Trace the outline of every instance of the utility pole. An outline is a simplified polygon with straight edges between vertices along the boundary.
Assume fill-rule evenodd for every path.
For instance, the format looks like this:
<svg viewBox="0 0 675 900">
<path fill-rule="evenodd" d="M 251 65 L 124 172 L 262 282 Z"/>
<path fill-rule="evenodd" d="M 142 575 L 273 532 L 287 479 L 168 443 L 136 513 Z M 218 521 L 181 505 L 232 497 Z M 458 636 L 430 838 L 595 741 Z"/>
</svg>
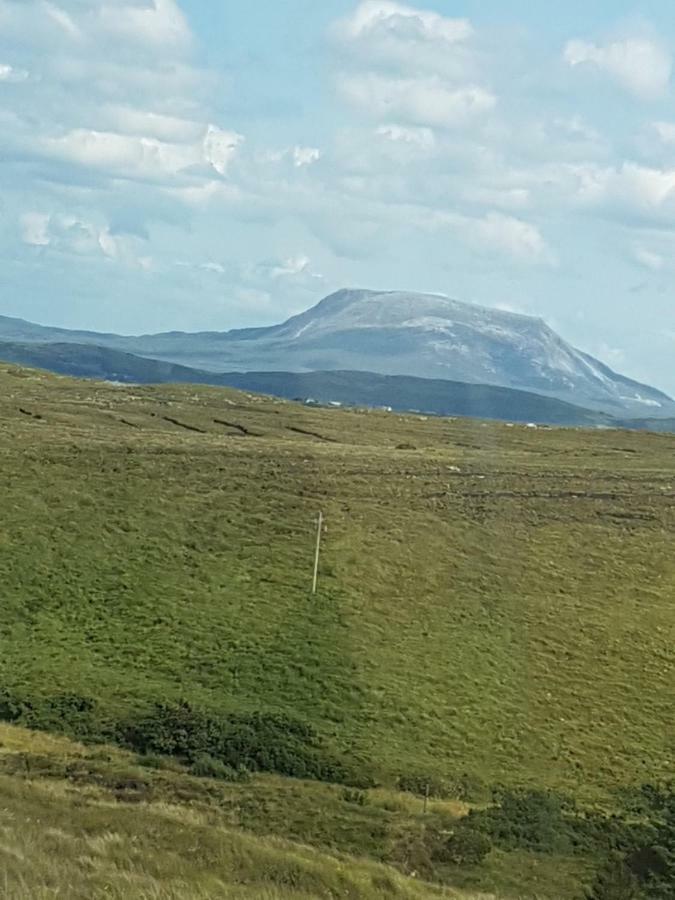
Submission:
<svg viewBox="0 0 675 900">
<path fill-rule="evenodd" d="M 321 540 L 323 525 L 323 516 L 322 512 L 319 512 L 318 517 L 318 521 L 315 558 L 313 580 L 312 595 L 316 595 L 317 591 L 321 545 Z"/>
</svg>

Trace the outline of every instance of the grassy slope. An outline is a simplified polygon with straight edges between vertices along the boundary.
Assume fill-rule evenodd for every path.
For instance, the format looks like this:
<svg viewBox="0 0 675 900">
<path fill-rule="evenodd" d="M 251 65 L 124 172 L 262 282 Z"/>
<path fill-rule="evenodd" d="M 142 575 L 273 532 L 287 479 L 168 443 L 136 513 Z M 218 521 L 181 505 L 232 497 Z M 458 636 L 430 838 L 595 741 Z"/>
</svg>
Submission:
<svg viewBox="0 0 675 900">
<path fill-rule="evenodd" d="M 470 900 L 470 896 L 426 885 L 404 877 L 390 867 L 341 854 L 276 836 L 284 832 L 274 810 L 281 802 L 288 813 L 285 830 L 291 832 L 311 821 L 312 801 L 321 803 L 326 812 L 326 821 L 337 827 L 339 796 L 329 788 L 297 785 L 294 792 L 280 780 L 260 778 L 244 789 L 190 777 L 178 771 L 155 772 L 138 767 L 130 755 L 107 750 L 89 751 L 76 744 L 0 725 L 0 894 L 8 900 L 36 900 L 57 896 L 86 900 L 101 897 L 164 900 L 205 900 L 209 898 L 265 898 L 269 900 L 307 900 L 318 897 L 340 897 L 367 900 L 383 897 L 418 900 L 440 897 Z M 365 833 L 365 824 L 354 813 L 351 836 Z M 371 822 L 380 824 L 388 815 L 374 806 L 369 812 Z M 342 802 L 343 833 L 347 834 L 348 807 Z M 303 819 L 297 797 L 304 800 Z"/>
<path fill-rule="evenodd" d="M 151 699 L 184 696 L 219 710 L 287 710 L 312 722 L 334 745 L 368 761 L 385 780 L 403 771 L 470 772 L 488 781 L 544 785 L 594 797 L 614 786 L 667 775 L 674 748 L 663 726 L 672 711 L 675 607 L 673 436 L 544 430 L 360 413 L 309 410 L 226 391 L 190 388 L 119 389 L 5 369 L 0 372 L 0 456 L 4 498 L 0 540 L 0 637 L 2 644 L 0 683 L 32 693 L 71 690 L 99 697 L 112 710 L 127 710 Z M 309 598 L 314 515 L 321 507 L 328 518 L 320 595 Z"/>
<path fill-rule="evenodd" d="M 230 784 L 191 777 L 177 763 L 161 771 L 140 766 L 134 755 L 110 748 L 90 748 L 59 738 L 0 724 L 0 894 L 5 898 L 32 900 L 63 895 L 73 900 L 103 897 L 163 900 L 200 900 L 208 898 L 264 898 L 268 900 L 301 900 L 320 897 L 371 900 L 386 898 L 405 900 L 481 900 L 573 897 L 579 880 L 589 876 L 588 864 L 575 860 L 494 851 L 480 868 L 450 869 L 445 876 L 471 892 L 433 886 L 404 876 L 389 865 L 402 834 L 414 833 L 436 816 L 449 823 L 466 812 L 464 804 L 431 800 L 426 816 L 420 799 L 382 789 L 369 792 L 365 807 L 350 802 L 339 787 L 259 775 L 246 784 Z"/>
</svg>

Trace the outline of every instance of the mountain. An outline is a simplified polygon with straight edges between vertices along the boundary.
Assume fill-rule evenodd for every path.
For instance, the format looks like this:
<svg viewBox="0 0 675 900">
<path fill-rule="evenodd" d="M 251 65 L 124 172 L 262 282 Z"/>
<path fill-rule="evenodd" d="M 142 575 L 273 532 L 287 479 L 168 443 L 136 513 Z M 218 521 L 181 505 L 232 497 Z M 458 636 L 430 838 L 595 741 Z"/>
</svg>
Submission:
<svg viewBox="0 0 675 900">
<path fill-rule="evenodd" d="M 40 344 L 0 342 L 0 360 L 49 370 L 58 374 L 135 384 L 186 383 L 230 387 L 290 399 L 312 399 L 325 405 L 335 402 L 348 406 L 383 407 L 398 411 L 416 411 L 432 415 L 469 417 L 568 426 L 619 426 L 609 414 L 576 406 L 551 397 L 502 387 L 405 376 L 387 376 L 355 371 L 214 373 L 147 358 L 95 345 L 66 343 Z M 651 430 L 650 421 L 640 424 L 640 430 Z M 625 421 L 620 427 L 633 427 Z"/>
<path fill-rule="evenodd" d="M 369 371 L 384 375 L 399 375 L 493 385 L 538 393 L 619 416 L 661 417 L 675 415 L 675 403 L 666 394 L 616 373 L 599 361 L 568 344 L 540 319 L 459 302 L 443 296 L 412 293 L 342 290 L 327 297 L 311 309 L 277 326 L 230 331 L 188 334 L 179 332 L 133 337 L 45 328 L 13 319 L 0 319 L 0 339 L 23 342 L 63 342 L 92 344 L 208 371 L 277 371 L 300 372 L 337 370 Z"/>
</svg>

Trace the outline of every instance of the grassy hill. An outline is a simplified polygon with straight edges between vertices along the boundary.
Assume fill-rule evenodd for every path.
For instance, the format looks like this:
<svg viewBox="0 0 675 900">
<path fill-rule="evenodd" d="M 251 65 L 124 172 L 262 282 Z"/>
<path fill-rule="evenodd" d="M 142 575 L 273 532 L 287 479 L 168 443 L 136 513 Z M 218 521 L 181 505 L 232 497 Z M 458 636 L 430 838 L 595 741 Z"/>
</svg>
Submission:
<svg viewBox="0 0 675 900">
<path fill-rule="evenodd" d="M 540 429 L 369 412 L 310 409 L 235 391 L 188 387 L 123 388 L 71 380 L 4 366 L 0 370 L 0 447 L 4 498 L 0 537 L 0 689 L 38 726 L 76 730 L 86 712 L 106 729 L 150 710 L 153 703 L 186 700 L 207 715 L 247 717 L 260 712 L 309 724 L 323 751 L 390 789 L 399 778 L 421 775 L 463 784 L 471 801 L 495 784 L 552 789 L 589 804 L 612 808 L 620 791 L 672 775 L 673 735 L 664 726 L 672 715 L 675 635 L 675 502 L 675 437 L 648 433 Z M 569 888 L 531 887 L 523 858 L 511 857 L 495 871 L 458 877 L 454 884 L 490 888 L 505 885 L 506 896 L 577 896 L 579 867 L 555 864 Z M 319 594 L 310 596 L 316 513 L 326 516 Z"/>
</svg>

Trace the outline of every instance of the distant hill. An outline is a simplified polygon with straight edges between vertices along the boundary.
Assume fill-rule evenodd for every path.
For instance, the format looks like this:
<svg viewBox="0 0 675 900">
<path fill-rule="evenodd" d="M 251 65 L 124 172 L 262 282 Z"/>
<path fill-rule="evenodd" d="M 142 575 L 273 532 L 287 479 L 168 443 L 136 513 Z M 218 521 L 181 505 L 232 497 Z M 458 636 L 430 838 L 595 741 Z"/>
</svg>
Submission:
<svg viewBox="0 0 675 900">
<path fill-rule="evenodd" d="M 564 426 L 595 427 L 599 426 L 675 433 L 675 419 L 646 418 L 642 419 L 615 418 L 601 411 L 587 409 L 539 394 L 494 386 L 403 376 L 386 376 L 368 372 L 349 371 L 287 372 L 242 372 L 216 373 L 143 357 L 91 344 L 57 343 L 40 344 L 0 342 L 0 359 L 71 376 L 132 384 L 200 384 L 237 388 L 292 400 L 381 408 L 443 416 L 456 416 Z"/>
<path fill-rule="evenodd" d="M 125 383 L 151 384 L 156 383 L 190 383 L 233 387 L 289 399 L 312 400 L 324 404 L 335 402 L 351 406 L 384 407 L 399 411 L 416 411 L 432 415 L 469 417 L 570 426 L 614 425 L 612 417 L 601 412 L 581 408 L 550 397 L 501 387 L 401 376 L 385 376 L 367 372 L 343 372 L 337 371 L 300 373 L 282 372 L 214 373 L 141 357 L 95 345 L 66 343 L 28 344 L 0 342 L 0 359 L 44 369 L 61 374 Z"/>
<path fill-rule="evenodd" d="M 580 407 L 602 410 L 618 417 L 675 417 L 675 403 L 665 393 L 617 374 L 601 362 L 569 345 L 540 319 L 456 301 L 443 296 L 401 292 L 342 290 L 329 296 L 309 310 L 277 326 L 222 332 L 183 333 L 179 332 L 134 337 L 50 328 L 0 316 L 0 340 L 17 342 L 93 344 L 196 369 L 211 371 L 267 372 L 368 371 L 383 375 L 408 376 L 504 387 L 554 397 Z"/>
</svg>

